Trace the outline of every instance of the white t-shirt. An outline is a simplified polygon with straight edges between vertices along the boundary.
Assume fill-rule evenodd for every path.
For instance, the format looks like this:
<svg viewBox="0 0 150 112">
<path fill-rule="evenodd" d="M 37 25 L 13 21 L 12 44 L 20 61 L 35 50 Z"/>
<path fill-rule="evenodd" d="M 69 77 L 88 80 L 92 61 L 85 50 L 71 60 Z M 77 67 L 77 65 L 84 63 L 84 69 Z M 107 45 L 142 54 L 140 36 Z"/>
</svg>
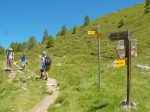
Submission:
<svg viewBox="0 0 150 112">
<path fill-rule="evenodd" d="M 14 53 L 13 52 L 9 52 L 11 53 L 7 55 L 9 55 L 8 58 L 9 59 L 13 59 L 14 57 Z"/>
</svg>

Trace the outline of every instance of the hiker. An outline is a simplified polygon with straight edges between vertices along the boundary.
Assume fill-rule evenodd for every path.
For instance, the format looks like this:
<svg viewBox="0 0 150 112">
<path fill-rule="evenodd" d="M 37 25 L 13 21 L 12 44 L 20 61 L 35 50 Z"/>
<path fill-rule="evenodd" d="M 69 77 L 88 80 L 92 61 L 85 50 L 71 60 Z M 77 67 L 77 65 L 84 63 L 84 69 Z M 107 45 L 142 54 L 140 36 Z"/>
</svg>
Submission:
<svg viewBox="0 0 150 112">
<path fill-rule="evenodd" d="M 42 53 L 42 65 L 41 74 L 41 78 L 45 80 L 48 80 L 48 72 L 50 68 L 51 64 L 51 59 L 50 58 L 46 56 L 46 52 L 44 50 Z M 46 73 L 46 77 L 45 78 L 44 73 Z"/>
<path fill-rule="evenodd" d="M 12 47 L 11 49 L 10 47 L 7 53 L 7 67 L 11 68 L 9 69 L 12 70 L 12 66 L 14 59 L 14 55 Z"/>
<path fill-rule="evenodd" d="M 21 57 L 22 67 L 24 70 L 26 65 L 27 64 L 26 59 L 26 57 L 24 53 Z"/>
</svg>

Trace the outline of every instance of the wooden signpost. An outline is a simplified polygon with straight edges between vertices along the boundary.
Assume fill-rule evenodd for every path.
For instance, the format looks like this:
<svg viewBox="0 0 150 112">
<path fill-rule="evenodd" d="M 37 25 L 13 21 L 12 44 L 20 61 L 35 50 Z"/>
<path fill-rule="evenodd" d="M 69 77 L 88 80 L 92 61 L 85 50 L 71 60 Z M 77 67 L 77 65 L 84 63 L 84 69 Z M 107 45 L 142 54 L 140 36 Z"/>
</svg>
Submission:
<svg viewBox="0 0 150 112">
<path fill-rule="evenodd" d="M 124 46 L 125 52 L 125 56 L 127 59 L 127 64 L 126 62 L 127 66 L 127 102 L 126 102 L 129 108 L 131 101 L 130 102 L 131 88 L 131 42 L 130 38 L 131 36 L 131 32 L 129 31 L 122 31 L 124 32 L 119 32 L 110 34 L 109 38 L 111 38 L 109 39 L 113 41 L 120 40 L 124 40 Z"/>
</svg>

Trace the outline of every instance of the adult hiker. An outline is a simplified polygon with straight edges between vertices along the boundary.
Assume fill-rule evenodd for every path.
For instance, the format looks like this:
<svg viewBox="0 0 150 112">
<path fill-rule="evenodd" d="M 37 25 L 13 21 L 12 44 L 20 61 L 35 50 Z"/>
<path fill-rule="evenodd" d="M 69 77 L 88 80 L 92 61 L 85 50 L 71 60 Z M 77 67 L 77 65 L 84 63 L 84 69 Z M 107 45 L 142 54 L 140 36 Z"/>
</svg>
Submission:
<svg viewBox="0 0 150 112">
<path fill-rule="evenodd" d="M 27 61 L 26 63 L 26 57 L 24 53 L 21 57 L 22 67 L 24 70 L 26 65 Z"/>
<path fill-rule="evenodd" d="M 42 53 L 42 65 L 41 74 L 41 78 L 47 80 L 48 78 L 48 74 L 51 64 L 51 59 L 50 58 L 46 56 L 46 52 L 44 50 Z M 46 76 L 44 74 L 45 72 Z"/>
<path fill-rule="evenodd" d="M 14 59 L 14 55 L 12 47 L 11 49 L 10 47 L 7 53 L 7 68 L 8 66 L 10 70 L 12 70 L 12 66 Z"/>
</svg>

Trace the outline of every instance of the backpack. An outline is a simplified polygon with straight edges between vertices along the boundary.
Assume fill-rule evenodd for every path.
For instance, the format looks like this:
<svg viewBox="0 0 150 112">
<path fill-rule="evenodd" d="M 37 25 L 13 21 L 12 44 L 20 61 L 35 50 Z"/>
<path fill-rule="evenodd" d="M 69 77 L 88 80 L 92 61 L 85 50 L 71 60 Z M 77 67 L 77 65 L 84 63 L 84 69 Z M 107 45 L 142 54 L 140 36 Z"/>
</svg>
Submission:
<svg viewBox="0 0 150 112">
<path fill-rule="evenodd" d="M 45 63 L 46 65 L 50 65 L 52 61 L 52 59 L 48 57 L 45 57 Z"/>
</svg>

